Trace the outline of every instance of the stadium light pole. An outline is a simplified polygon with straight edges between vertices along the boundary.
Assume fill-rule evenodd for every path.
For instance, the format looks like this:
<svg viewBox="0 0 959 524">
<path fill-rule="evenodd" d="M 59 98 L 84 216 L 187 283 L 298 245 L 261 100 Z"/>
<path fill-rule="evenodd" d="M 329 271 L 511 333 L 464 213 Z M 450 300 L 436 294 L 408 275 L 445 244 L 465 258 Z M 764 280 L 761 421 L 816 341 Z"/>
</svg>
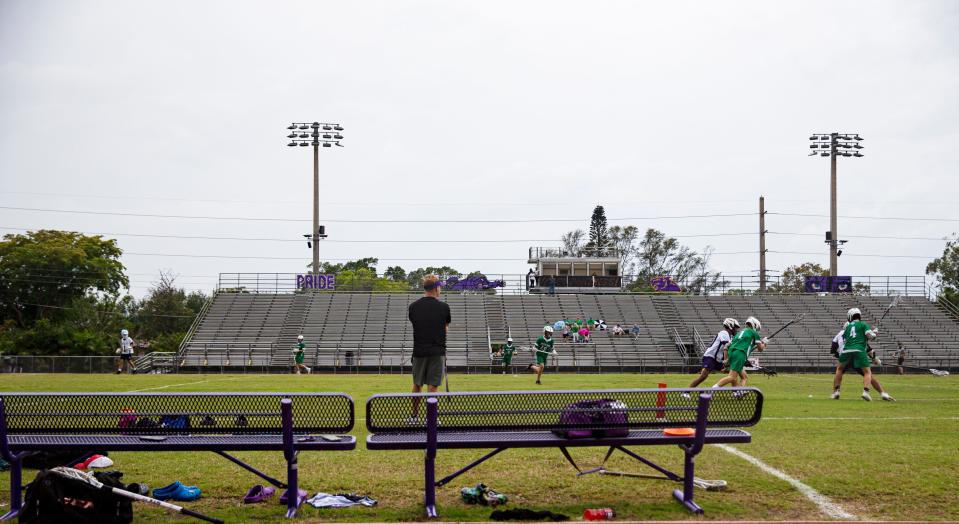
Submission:
<svg viewBox="0 0 959 524">
<path fill-rule="evenodd" d="M 319 218 L 319 172 L 318 163 L 320 147 L 343 147 L 340 141 L 344 138 L 341 132 L 345 129 L 339 124 L 314 122 L 310 123 L 292 122 L 286 129 L 290 132 L 287 136 L 291 141 L 286 145 L 290 147 L 304 147 L 313 145 L 313 219 L 311 234 L 306 236 L 311 240 L 312 254 L 312 268 L 311 272 L 314 276 L 319 273 L 319 239 L 327 236 L 320 231 Z"/>
<path fill-rule="evenodd" d="M 864 156 L 861 152 L 863 146 L 859 143 L 863 140 L 858 133 L 834 133 L 814 133 L 808 138 L 811 142 L 809 156 L 831 157 L 831 167 L 830 190 L 831 195 L 830 210 L 830 229 L 827 233 L 825 242 L 830 245 L 830 276 L 838 276 L 838 257 L 840 253 L 839 246 L 845 242 L 838 239 L 837 224 L 837 160 L 839 156 L 860 158 Z"/>
</svg>

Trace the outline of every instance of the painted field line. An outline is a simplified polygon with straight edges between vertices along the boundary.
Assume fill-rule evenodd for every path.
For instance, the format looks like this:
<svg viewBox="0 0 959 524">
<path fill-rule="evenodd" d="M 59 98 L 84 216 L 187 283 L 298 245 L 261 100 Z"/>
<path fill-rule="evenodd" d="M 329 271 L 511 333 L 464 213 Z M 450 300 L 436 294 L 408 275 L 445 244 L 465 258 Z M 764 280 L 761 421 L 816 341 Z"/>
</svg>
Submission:
<svg viewBox="0 0 959 524">
<path fill-rule="evenodd" d="M 763 417 L 763 420 L 809 420 L 814 421 L 837 420 L 852 420 L 856 421 L 867 420 L 959 420 L 959 417 Z"/>
<path fill-rule="evenodd" d="M 127 393 L 140 392 L 183 386 L 205 383 L 213 382 L 228 381 L 236 380 L 238 377 L 230 377 L 232 378 L 218 379 L 209 379 L 198 381 L 185 383 L 173 384 L 166 385 L 139 389 L 134 390 L 126 391 Z"/>
<path fill-rule="evenodd" d="M 740 450 L 724 444 L 716 444 L 716 446 L 725 451 L 749 462 L 763 471 L 780 479 L 788 483 L 798 490 L 807 498 L 819 507 L 822 512 L 831 518 L 849 520 L 858 520 L 858 517 L 846 511 L 830 499 L 804 483 L 780 470 L 768 465 L 760 460 Z"/>
</svg>

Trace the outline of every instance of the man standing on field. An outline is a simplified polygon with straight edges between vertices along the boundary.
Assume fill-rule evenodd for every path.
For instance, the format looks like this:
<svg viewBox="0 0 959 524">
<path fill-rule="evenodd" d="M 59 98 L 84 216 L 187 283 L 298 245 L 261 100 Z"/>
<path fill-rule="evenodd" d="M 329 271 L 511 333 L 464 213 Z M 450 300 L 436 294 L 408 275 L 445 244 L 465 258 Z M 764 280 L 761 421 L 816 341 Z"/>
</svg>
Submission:
<svg viewBox="0 0 959 524">
<path fill-rule="evenodd" d="M 413 383 L 412 393 L 421 393 L 423 385 L 427 386 L 429 392 L 436 392 L 442 382 L 445 370 L 446 338 L 451 318 L 449 305 L 439 300 L 441 283 L 436 275 L 431 274 L 423 277 L 424 296 L 409 305 L 408 317 L 413 327 L 414 343 L 412 357 Z M 414 397 L 410 422 L 415 423 L 418 417 L 419 399 Z"/>
</svg>

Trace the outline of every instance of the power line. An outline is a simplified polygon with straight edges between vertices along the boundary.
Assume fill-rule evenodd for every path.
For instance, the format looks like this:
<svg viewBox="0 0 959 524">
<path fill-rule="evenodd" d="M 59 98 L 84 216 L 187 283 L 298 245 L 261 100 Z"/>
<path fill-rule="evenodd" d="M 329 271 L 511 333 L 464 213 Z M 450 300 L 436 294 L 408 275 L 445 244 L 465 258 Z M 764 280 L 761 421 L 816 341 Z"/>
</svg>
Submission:
<svg viewBox="0 0 959 524">
<path fill-rule="evenodd" d="M 862 235 L 843 235 L 844 237 L 849 238 L 877 239 L 900 240 L 919 240 L 944 241 L 946 237 L 920 237 L 898 236 L 884 236 Z M 807 233 L 785 232 L 774 232 L 770 231 L 766 234 L 784 235 L 789 236 L 804 236 L 821 237 L 824 235 L 817 233 Z"/>
<path fill-rule="evenodd" d="M 150 314 L 134 312 L 132 315 L 128 315 L 122 311 L 116 311 L 116 313 L 124 316 L 138 316 L 151 317 L 174 318 L 195 318 L 197 315 L 174 315 L 154 314 Z M 69 310 L 87 310 L 86 308 L 82 308 L 63 306 L 58 306 L 28 303 L 17 303 L 21 305 L 52 309 Z M 96 311 L 99 313 L 110 313 L 106 311 Z"/>
<path fill-rule="evenodd" d="M 517 243 L 540 242 L 557 242 L 557 239 L 499 239 L 493 240 L 471 239 L 428 239 L 424 240 L 410 239 L 399 240 L 393 239 L 349 240 L 324 239 L 324 243 L 435 243 Z M 266 241 L 303 243 L 302 239 L 233 237 L 224 237 L 150 234 L 131 233 L 89 232 L 73 231 L 86 235 L 95 235 L 104 236 L 160 238 L 181 239 L 246 241 Z M 717 233 L 682 235 L 669 235 L 675 238 L 694 238 L 757 235 L 757 232 L 744 232 L 740 233 Z M 43 228 L 26 228 L 0 227 L 2 230 L 25 231 L 36 231 Z"/>
<path fill-rule="evenodd" d="M 944 222 L 959 222 L 959 219 L 943 218 L 913 217 L 889 217 L 873 216 L 851 215 L 838 215 L 839 218 L 856 219 L 882 220 L 905 221 L 921 221 Z M 773 212 L 767 212 L 767 214 L 785 216 L 806 217 L 829 218 L 829 215 L 819 214 L 791 213 Z"/>
<path fill-rule="evenodd" d="M 310 222 L 312 219 L 304 219 L 257 217 L 230 217 L 218 216 L 174 215 L 94 211 L 15 207 L 11 206 L 0 206 L 0 209 L 24 211 L 113 216 L 122 216 L 146 218 L 161 218 L 207 220 L 270 222 Z M 553 223 L 572 222 L 579 223 L 588 221 L 582 218 L 570 219 L 439 219 L 424 220 L 416 219 L 363 220 L 332 219 L 326 218 L 321 221 L 328 223 L 362 223 L 381 224 L 404 223 Z M 730 213 L 722 214 L 681 215 L 665 216 L 637 217 L 609 218 L 609 221 L 659 220 L 672 219 L 712 218 L 747 216 L 752 216 L 758 213 Z"/>
<path fill-rule="evenodd" d="M 860 254 L 844 252 L 843 256 L 852 257 L 864 257 L 887 258 L 912 258 L 930 260 L 937 258 L 937 256 L 905 255 L 870 254 Z M 807 255 L 824 256 L 828 256 L 828 253 L 814 252 L 775 251 L 769 249 L 768 253 Z"/>
</svg>

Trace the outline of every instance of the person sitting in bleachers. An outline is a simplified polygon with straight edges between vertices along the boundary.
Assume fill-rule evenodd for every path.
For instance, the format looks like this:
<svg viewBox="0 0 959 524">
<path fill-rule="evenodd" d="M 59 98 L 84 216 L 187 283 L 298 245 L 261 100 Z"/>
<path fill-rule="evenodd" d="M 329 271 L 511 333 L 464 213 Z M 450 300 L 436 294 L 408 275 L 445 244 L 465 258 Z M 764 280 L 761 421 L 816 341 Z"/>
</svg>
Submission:
<svg viewBox="0 0 959 524">
<path fill-rule="evenodd" d="M 626 334 L 622 327 L 618 324 L 616 324 L 611 328 L 610 333 L 613 336 L 623 336 Z"/>
<path fill-rule="evenodd" d="M 634 324 L 632 328 L 630 330 L 630 335 L 634 338 L 639 338 L 641 331 L 640 326 L 639 328 L 638 324 Z"/>
<path fill-rule="evenodd" d="M 590 331 L 585 326 L 579 330 L 578 335 L 579 333 L 579 338 L 581 342 L 586 343 L 590 342 Z"/>
<path fill-rule="evenodd" d="M 564 322 L 561 332 L 563 341 L 567 341 L 571 336 L 570 328 L 569 324 Z"/>
</svg>

